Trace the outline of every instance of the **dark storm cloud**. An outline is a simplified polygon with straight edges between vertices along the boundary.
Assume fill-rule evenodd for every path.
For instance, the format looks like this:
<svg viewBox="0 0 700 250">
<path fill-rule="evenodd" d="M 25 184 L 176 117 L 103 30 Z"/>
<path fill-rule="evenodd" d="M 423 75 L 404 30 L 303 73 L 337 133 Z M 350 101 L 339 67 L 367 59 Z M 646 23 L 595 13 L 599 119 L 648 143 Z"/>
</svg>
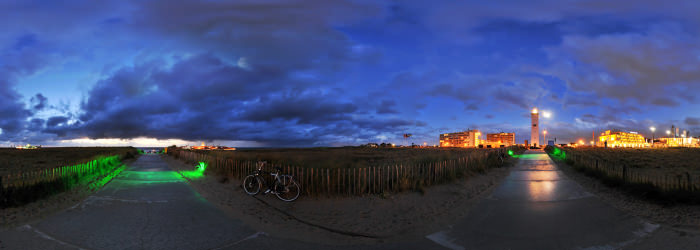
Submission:
<svg viewBox="0 0 700 250">
<path fill-rule="evenodd" d="M 378 105 L 377 110 L 377 114 L 398 114 L 399 112 L 395 109 L 396 105 L 396 101 L 392 100 L 382 100 L 380 104 Z"/>
<path fill-rule="evenodd" d="M 696 126 L 700 125 L 700 118 L 692 117 L 688 117 L 684 120 L 685 124 L 692 126 Z"/>
<path fill-rule="evenodd" d="M 30 99 L 30 101 L 33 110 L 38 111 L 43 109 L 47 107 L 47 103 L 48 99 L 40 93 L 38 93 Z"/>
<path fill-rule="evenodd" d="M 306 94 L 303 96 L 293 96 L 275 97 L 267 98 L 259 103 L 249 105 L 250 108 L 246 109 L 240 116 L 242 119 L 256 122 L 260 121 L 267 122 L 271 122 L 280 119 L 290 121 L 294 121 L 299 124 L 318 124 L 343 120 L 350 120 L 353 112 L 357 111 L 357 106 L 351 103 L 341 103 L 328 100 L 326 96 L 314 94 Z"/>
<path fill-rule="evenodd" d="M 246 58 L 250 62 L 257 65 L 284 64 L 290 68 L 308 68 L 312 67 L 316 70 L 333 70 L 341 66 L 344 61 L 352 58 L 352 44 L 343 33 L 333 29 L 333 25 L 348 24 L 372 16 L 382 15 L 382 6 L 372 1 L 325 1 L 321 0 L 276 2 L 272 1 L 177 1 L 141 1 L 135 2 L 136 11 L 129 22 L 132 27 L 147 36 L 168 37 L 221 52 L 222 55 L 232 55 Z"/>
<path fill-rule="evenodd" d="M 67 119 L 57 120 L 49 119 L 46 132 L 73 138 L 86 136 L 92 138 L 133 138 L 143 136 L 162 138 L 176 138 L 188 140 L 248 140 L 261 142 L 270 145 L 306 145 L 317 144 L 324 145 L 332 142 L 353 141 L 356 137 L 370 138 L 380 133 L 407 126 L 424 125 L 401 119 L 363 118 L 358 106 L 345 100 L 337 93 L 320 91 L 319 86 L 306 82 L 288 80 L 289 73 L 283 69 L 260 67 L 245 69 L 230 65 L 211 54 L 190 57 L 178 62 L 169 68 L 158 67 L 159 63 L 154 62 L 119 70 L 113 75 L 100 82 L 90 90 L 86 101 L 82 105 L 83 112 L 80 116 L 81 123 L 54 127 L 58 123 L 65 124 Z M 284 83 L 289 87 L 284 89 L 276 88 Z"/>
<path fill-rule="evenodd" d="M 515 93 L 515 92 L 504 89 L 499 89 L 494 92 L 493 96 L 499 100 L 500 100 L 506 103 L 522 109 L 527 110 L 534 103 L 528 101 L 527 99 L 522 98 L 521 93 Z"/>
<path fill-rule="evenodd" d="M 46 123 L 47 127 L 55 127 L 59 125 L 64 124 L 68 121 L 68 117 L 60 116 L 55 116 L 49 118 Z"/>
<path fill-rule="evenodd" d="M 595 93 L 598 97 L 614 99 L 627 103 L 631 102 L 650 105 L 676 107 L 683 102 L 694 102 L 694 97 L 684 94 L 700 87 L 700 71 L 697 66 L 698 56 L 691 52 L 700 50 L 700 40 L 680 25 L 676 23 L 660 23 L 651 26 L 645 32 L 607 35 L 592 38 L 577 36 L 565 36 L 562 48 L 549 50 L 550 56 L 560 60 L 572 60 L 580 62 L 580 66 L 572 67 L 570 63 L 560 61 L 556 74 L 567 80 L 572 90 Z"/>
<path fill-rule="evenodd" d="M 26 120 L 31 114 L 30 110 L 26 110 L 24 103 L 21 100 L 21 96 L 14 91 L 11 87 L 13 87 L 5 80 L 0 78 L 0 129 L 2 129 L 2 133 L 0 135 L 0 140 L 10 140 L 17 137 L 24 129 L 26 124 Z"/>
<path fill-rule="evenodd" d="M 462 123 L 484 126 L 484 113 L 499 112 L 490 118 L 494 124 L 504 116 L 519 116 L 513 111 L 544 105 L 571 110 L 554 117 L 567 120 L 559 132 L 577 133 L 604 126 L 637 129 L 651 124 L 635 117 L 649 108 L 669 108 L 696 102 L 694 92 L 698 87 L 697 51 L 700 43 L 695 32 L 698 21 L 696 0 L 658 6 L 652 1 L 577 1 L 573 0 L 494 3 L 483 1 L 322 1 L 266 1 L 254 0 L 232 1 L 63 1 L 59 3 L 11 0 L 0 3 L 0 29 L 0 111 L 3 136 L 25 137 L 32 132 L 47 132 L 67 139 L 86 136 L 93 138 L 121 138 L 148 137 L 199 140 L 252 140 L 277 145 L 318 145 L 336 142 L 354 143 L 407 130 L 416 133 L 432 133 L 427 123 L 414 118 L 439 122 L 455 116 L 451 124 Z M 89 80 L 80 79 L 84 97 L 79 111 L 65 103 L 48 90 L 18 93 L 13 88 L 18 79 L 41 71 L 47 64 L 58 79 L 90 74 Z M 97 68 L 73 73 L 75 62 L 94 62 Z M 432 111 L 454 105 L 453 113 Z"/>
<path fill-rule="evenodd" d="M 45 124 L 46 123 L 44 119 L 34 118 L 30 120 L 28 128 L 29 131 L 40 131 L 44 128 Z"/>
<path fill-rule="evenodd" d="M 31 98 L 32 102 L 32 107 L 28 109 L 20 94 L 15 89 L 17 79 L 23 76 L 32 74 L 46 65 L 46 56 L 40 52 L 42 51 L 32 46 L 36 43 L 36 38 L 32 37 L 19 37 L 10 50 L 0 51 L 0 129 L 2 129 L 2 134 L 0 134 L 0 141 L 16 140 L 25 136 L 26 127 L 28 118 L 32 116 L 35 111 L 42 109 L 46 107 L 46 98 L 40 94 Z"/>
</svg>

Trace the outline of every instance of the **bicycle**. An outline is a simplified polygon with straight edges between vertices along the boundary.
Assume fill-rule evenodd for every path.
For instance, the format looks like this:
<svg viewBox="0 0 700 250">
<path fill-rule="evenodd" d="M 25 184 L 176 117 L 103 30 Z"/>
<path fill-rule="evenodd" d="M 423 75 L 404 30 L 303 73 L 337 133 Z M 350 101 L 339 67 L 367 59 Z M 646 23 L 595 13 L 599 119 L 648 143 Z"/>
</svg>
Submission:
<svg viewBox="0 0 700 250">
<path fill-rule="evenodd" d="M 296 200 L 300 194 L 300 187 L 294 179 L 292 175 L 284 175 L 279 173 L 283 170 L 279 167 L 274 167 L 275 171 L 273 172 L 268 172 L 261 170 L 267 163 L 263 161 L 256 164 L 257 169 L 254 171 L 244 179 L 243 184 L 244 191 L 250 196 L 257 195 L 260 191 L 263 185 L 267 186 L 267 190 L 263 194 L 274 193 L 281 201 L 290 202 Z M 263 177 L 264 174 L 269 174 L 274 177 L 275 182 L 271 185 L 267 185 L 267 183 Z"/>
<path fill-rule="evenodd" d="M 500 167 L 504 166 L 505 160 L 507 156 L 504 151 L 499 151 L 497 154 L 497 160 L 499 167 Z"/>
</svg>

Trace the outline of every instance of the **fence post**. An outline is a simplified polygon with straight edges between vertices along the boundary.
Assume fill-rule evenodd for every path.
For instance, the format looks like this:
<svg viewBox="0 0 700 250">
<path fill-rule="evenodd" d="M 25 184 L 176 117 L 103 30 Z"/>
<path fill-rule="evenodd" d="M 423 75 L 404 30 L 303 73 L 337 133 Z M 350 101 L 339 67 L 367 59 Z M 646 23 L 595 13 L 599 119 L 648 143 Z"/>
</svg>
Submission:
<svg viewBox="0 0 700 250">
<path fill-rule="evenodd" d="M 595 168 L 597 172 L 598 170 L 598 159 L 595 159 Z"/>
<path fill-rule="evenodd" d="M 691 191 L 692 192 L 694 188 L 694 183 L 693 185 L 692 180 L 689 172 L 684 173 L 686 174 L 686 175 L 688 186 L 689 191 Z M 0 188 L 2 187 L 1 178 L 0 179 Z"/>
</svg>

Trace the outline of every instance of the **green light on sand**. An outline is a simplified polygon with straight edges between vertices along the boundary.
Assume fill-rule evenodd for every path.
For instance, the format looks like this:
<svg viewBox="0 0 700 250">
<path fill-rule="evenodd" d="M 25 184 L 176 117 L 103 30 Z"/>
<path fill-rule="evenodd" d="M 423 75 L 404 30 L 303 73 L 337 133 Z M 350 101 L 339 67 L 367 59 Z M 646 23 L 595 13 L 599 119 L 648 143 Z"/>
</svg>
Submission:
<svg viewBox="0 0 700 250">
<path fill-rule="evenodd" d="M 200 171 L 203 172 L 206 170 L 207 164 L 204 162 L 199 162 L 197 166 L 195 168 Z"/>
<path fill-rule="evenodd" d="M 194 170 L 186 171 L 179 171 L 183 176 L 184 177 L 190 179 L 198 179 L 204 177 L 204 174 L 207 167 L 207 163 L 203 162 L 200 162 L 196 165 Z"/>
<path fill-rule="evenodd" d="M 566 157 L 566 153 L 559 148 L 556 148 L 556 147 L 552 150 L 552 154 L 551 155 L 561 160 L 564 160 Z"/>
</svg>

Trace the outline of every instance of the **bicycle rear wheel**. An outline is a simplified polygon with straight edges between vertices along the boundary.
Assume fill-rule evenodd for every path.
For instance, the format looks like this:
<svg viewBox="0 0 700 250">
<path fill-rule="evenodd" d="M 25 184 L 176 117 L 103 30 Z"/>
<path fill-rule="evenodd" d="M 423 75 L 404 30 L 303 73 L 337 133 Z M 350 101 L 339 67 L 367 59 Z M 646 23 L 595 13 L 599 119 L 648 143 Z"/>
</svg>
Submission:
<svg viewBox="0 0 700 250">
<path fill-rule="evenodd" d="M 249 175 L 244 179 L 243 183 L 243 187 L 245 192 L 250 195 L 255 195 L 259 193 L 261 188 L 262 183 L 261 182 L 255 175 Z"/>
<path fill-rule="evenodd" d="M 291 176 L 281 176 L 281 181 L 275 181 L 275 194 L 279 199 L 283 201 L 290 202 L 295 200 L 299 197 L 300 193 L 300 186 L 295 182 Z"/>
</svg>

